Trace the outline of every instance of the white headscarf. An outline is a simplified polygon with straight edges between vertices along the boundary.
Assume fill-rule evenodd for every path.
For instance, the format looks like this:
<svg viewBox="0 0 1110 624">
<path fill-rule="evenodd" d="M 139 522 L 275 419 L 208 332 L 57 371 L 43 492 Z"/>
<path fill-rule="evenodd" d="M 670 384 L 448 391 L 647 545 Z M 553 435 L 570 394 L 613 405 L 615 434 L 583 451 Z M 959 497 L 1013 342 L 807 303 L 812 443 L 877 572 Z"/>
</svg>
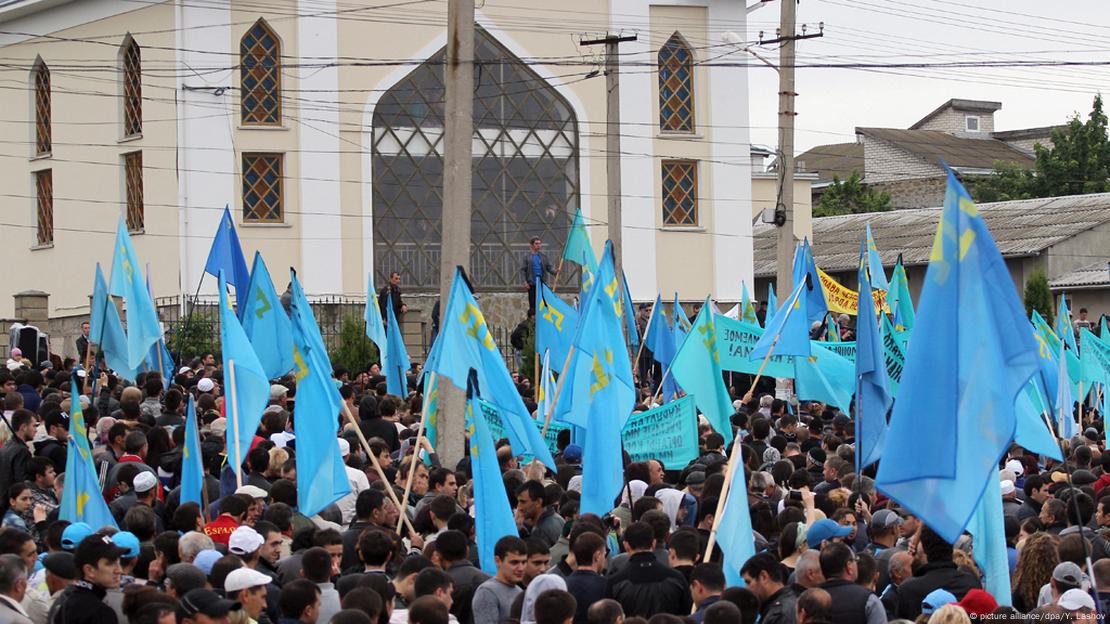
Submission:
<svg viewBox="0 0 1110 624">
<path fill-rule="evenodd" d="M 641 480 L 630 480 L 627 488 L 622 488 L 621 492 L 621 504 L 626 505 L 630 508 L 641 498 L 648 487 L 647 483 Z M 629 499 L 629 491 L 631 491 L 631 502 Z"/>
<path fill-rule="evenodd" d="M 550 590 L 561 590 L 566 591 L 567 586 L 565 581 L 562 577 L 552 574 L 544 574 L 533 578 L 526 589 L 521 614 L 521 624 L 536 624 L 534 610 L 535 604 L 539 596 L 544 592 Z"/>
<path fill-rule="evenodd" d="M 684 494 L 676 489 L 670 488 L 658 490 L 655 495 L 661 502 L 663 506 L 663 510 L 668 516 L 671 522 L 672 532 L 677 526 L 677 514 L 683 502 Z"/>
</svg>

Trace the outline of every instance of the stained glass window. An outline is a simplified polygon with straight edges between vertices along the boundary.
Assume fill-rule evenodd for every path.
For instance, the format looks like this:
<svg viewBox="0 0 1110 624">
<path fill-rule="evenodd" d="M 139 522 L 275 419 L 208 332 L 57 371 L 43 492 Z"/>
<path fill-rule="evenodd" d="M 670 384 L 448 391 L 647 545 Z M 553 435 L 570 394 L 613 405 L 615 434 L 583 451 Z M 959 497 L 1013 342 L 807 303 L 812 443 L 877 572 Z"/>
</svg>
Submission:
<svg viewBox="0 0 1110 624">
<path fill-rule="evenodd" d="M 240 48 L 241 98 L 241 120 L 244 125 L 279 125 L 281 121 L 281 54 L 280 43 L 277 37 L 264 20 L 259 19 L 242 38 Z"/>
<path fill-rule="evenodd" d="M 664 131 L 693 132 L 695 127 L 694 110 L 693 58 L 691 50 L 680 35 L 676 31 L 658 52 L 658 64 L 660 129 Z"/>
<path fill-rule="evenodd" d="M 243 222 L 283 223 L 283 153 L 244 153 L 242 158 L 243 202 Z"/>
<path fill-rule="evenodd" d="M 38 246 L 53 244 L 54 236 L 52 170 L 48 169 L 35 172 L 36 198 L 36 229 Z"/>
<path fill-rule="evenodd" d="M 35 123 L 36 155 L 45 155 L 50 153 L 52 148 L 51 129 L 51 82 L 50 71 L 46 64 L 39 59 L 33 71 L 34 77 L 35 105 Z"/>
<path fill-rule="evenodd" d="M 577 118 L 568 103 L 553 87 L 480 28 L 476 31 L 474 112 L 471 278 L 474 285 L 488 289 L 519 289 L 523 280 L 519 272 L 532 236 L 540 237 L 553 257 L 559 253 L 579 199 Z M 404 286 L 431 291 L 439 287 L 443 171 L 444 69 L 445 53 L 442 49 L 385 93 L 373 114 L 372 173 L 376 283 L 383 283 L 392 270 L 400 272 Z"/>
<path fill-rule="evenodd" d="M 662 165 L 662 189 L 663 221 L 664 225 L 696 226 L 698 222 L 697 217 L 697 163 L 693 161 L 680 160 L 663 160 Z"/>
<path fill-rule="evenodd" d="M 135 136 L 142 133 L 142 87 L 141 54 L 138 44 L 129 37 L 122 50 L 123 111 L 123 128 L 125 137 Z"/>
<path fill-rule="evenodd" d="M 126 198 L 126 215 L 128 230 L 134 232 L 144 230 L 145 218 L 144 211 L 143 168 L 142 151 L 136 151 L 124 155 L 124 167 Z"/>
</svg>

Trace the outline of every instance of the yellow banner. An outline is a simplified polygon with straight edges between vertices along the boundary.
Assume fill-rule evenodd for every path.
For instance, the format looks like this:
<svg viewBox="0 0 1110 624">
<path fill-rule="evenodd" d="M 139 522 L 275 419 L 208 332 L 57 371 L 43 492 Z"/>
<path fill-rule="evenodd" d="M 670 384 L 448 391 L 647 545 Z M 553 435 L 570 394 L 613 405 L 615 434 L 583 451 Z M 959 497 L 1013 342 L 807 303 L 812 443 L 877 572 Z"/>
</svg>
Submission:
<svg viewBox="0 0 1110 624">
<path fill-rule="evenodd" d="M 818 267 L 817 270 L 821 281 L 829 311 L 835 313 L 846 313 L 852 315 L 857 315 L 858 292 L 850 289 L 842 285 Z M 872 293 L 876 308 L 888 313 L 890 312 L 886 299 L 886 292 L 873 288 Z"/>
</svg>

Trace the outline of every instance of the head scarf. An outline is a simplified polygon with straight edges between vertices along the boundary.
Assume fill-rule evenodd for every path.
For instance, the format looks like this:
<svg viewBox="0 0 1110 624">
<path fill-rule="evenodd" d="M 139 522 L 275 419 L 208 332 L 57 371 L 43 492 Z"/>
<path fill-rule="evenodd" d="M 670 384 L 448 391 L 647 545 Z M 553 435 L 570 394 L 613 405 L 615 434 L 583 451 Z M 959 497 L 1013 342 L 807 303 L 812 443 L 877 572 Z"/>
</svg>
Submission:
<svg viewBox="0 0 1110 624">
<path fill-rule="evenodd" d="M 534 609 L 538 597 L 544 592 L 550 590 L 561 590 L 566 591 L 566 583 L 563 578 L 553 574 L 544 574 L 533 578 L 526 589 L 521 614 L 521 624 L 536 624 Z"/>
<path fill-rule="evenodd" d="M 630 507 L 635 504 L 635 502 L 641 498 L 648 487 L 647 483 L 641 480 L 631 480 L 626 487 L 621 490 L 621 504 Z M 629 491 L 631 491 L 631 502 L 629 499 Z"/>
</svg>

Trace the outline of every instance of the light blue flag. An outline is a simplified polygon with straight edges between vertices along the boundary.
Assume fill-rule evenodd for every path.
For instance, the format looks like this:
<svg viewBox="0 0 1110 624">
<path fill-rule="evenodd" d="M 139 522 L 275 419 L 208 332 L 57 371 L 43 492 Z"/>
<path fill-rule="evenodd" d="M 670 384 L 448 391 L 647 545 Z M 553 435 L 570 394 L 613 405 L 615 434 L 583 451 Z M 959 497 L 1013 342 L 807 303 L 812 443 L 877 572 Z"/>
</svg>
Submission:
<svg viewBox="0 0 1110 624">
<path fill-rule="evenodd" d="M 879 489 L 912 512 L 951 544 L 959 537 L 974 512 L 989 479 L 997 479 L 997 463 L 1008 448 L 1016 430 L 1014 407 L 1017 394 L 1039 368 L 1036 343 L 1028 333 L 1014 330 L 1025 323 L 1024 309 L 1005 263 L 973 201 L 949 169 L 947 192 L 918 306 L 921 316 L 914 330 L 876 481 Z"/>
<path fill-rule="evenodd" d="M 640 344 L 640 339 L 636 322 L 636 309 L 630 294 L 627 278 L 622 269 L 623 316 L 628 337 L 628 344 L 632 350 L 636 350 Z"/>
<path fill-rule="evenodd" d="M 368 276 L 367 295 L 367 302 L 364 314 L 364 319 L 366 323 L 366 335 L 378 347 L 379 357 L 383 357 L 387 348 L 387 340 L 384 325 L 384 320 L 381 315 L 380 304 L 373 282 L 373 276 L 371 272 Z"/>
<path fill-rule="evenodd" d="M 800 400 L 818 401 L 839 407 L 843 410 L 847 410 L 850 404 L 854 386 L 854 366 L 852 362 L 832 350 L 812 343 L 810 356 L 797 356 L 793 358 L 794 362 L 795 392 Z"/>
<path fill-rule="evenodd" d="M 890 289 L 878 250 L 872 235 L 870 223 L 866 224 L 866 242 L 867 258 L 866 269 L 869 274 L 870 283 L 873 288 L 881 290 L 889 290 Z"/>
<path fill-rule="evenodd" d="M 673 398 L 676 391 L 673 376 L 665 373 L 671 364 L 677 349 L 674 330 L 668 324 L 667 315 L 661 302 L 661 298 L 658 294 L 653 310 L 654 318 L 646 333 L 645 340 L 645 345 L 652 353 L 652 357 L 660 366 L 665 376 L 662 389 L 663 401 L 667 402 Z"/>
<path fill-rule="evenodd" d="M 59 514 L 59 519 L 71 522 L 85 522 L 95 530 L 108 526 L 119 529 L 110 510 L 102 495 L 90 448 L 87 429 L 79 399 L 80 395 L 75 375 L 71 381 L 71 401 L 69 431 L 70 440 L 67 446 L 66 474 Z"/>
<path fill-rule="evenodd" d="M 284 375 L 294 368 L 291 322 L 274 287 L 272 279 L 260 253 L 256 252 L 253 261 L 249 286 L 244 293 L 236 293 L 239 301 L 243 329 L 255 351 L 268 378 L 273 379 Z"/>
<path fill-rule="evenodd" d="M 394 313 L 390 294 L 387 299 L 387 348 L 383 368 L 387 381 L 387 392 L 403 398 L 407 396 L 407 373 L 412 366 L 403 341 L 402 332 Z"/>
<path fill-rule="evenodd" d="M 573 410 L 586 412 L 586 438 L 582 461 L 583 473 L 580 512 L 603 515 L 611 510 L 623 484 L 623 465 L 621 452 L 621 432 L 635 403 L 635 393 L 631 367 L 621 335 L 619 311 L 605 287 L 595 289 L 585 304 L 574 343 L 575 349 L 573 360 L 576 368 L 587 367 L 589 372 L 575 374 L 573 389 Z M 598 286 L 615 282 L 611 243 L 607 242 L 603 258 L 598 269 Z"/>
<path fill-rule="evenodd" d="M 596 273 L 597 267 L 597 261 L 594 254 L 580 208 L 575 214 L 563 253 L 563 259 L 572 261 L 583 267 L 583 272 Z"/>
<path fill-rule="evenodd" d="M 219 278 L 220 331 L 224 376 L 227 424 L 226 445 L 227 458 L 237 475 L 246 459 L 269 399 L 270 385 L 266 374 L 229 302 L 225 277 L 221 274 Z M 297 448 L 299 457 L 300 445 L 298 440 Z M 301 433 L 299 426 L 296 432 Z"/>
<path fill-rule="evenodd" d="M 159 373 L 163 383 L 163 391 L 167 391 L 171 386 L 177 369 L 173 359 L 166 345 L 163 333 L 155 344 L 151 346 L 144 364 L 146 371 L 155 371 Z M 153 300 L 153 293 L 150 282 L 149 264 L 147 269 L 146 284 L 148 293 Z"/>
<path fill-rule="evenodd" d="M 967 526 L 967 530 L 972 537 L 973 556 L 985 579 L 984 589 L 995 597 L 1000 606 L 1010 606 L 1012 601 L 1008 556 L 999 478 L 996 473 L 989 479 L 972 517 Z"/>
<path fill-rule="evenodd" d="M 808 239 L 804 239 L 802 244 L 796 249 L 793 267 L 793 282 L 795 286 L 803 282 L 806 276 L 810 279 L 804 296 L 807 315 L 806 328 L 813 322 L 823 320 L 828 311 L 827 303 L 825 298 L 824 291 Z"/>
<path fill-rule="evenodd" d="M 740 310 L 739 308 L 738 320 L 755 325 L 760 325 L 755 308 L 747 290 L 746 283 L 742 282 Z"/>
<path fill-rule="evenodd" d="M 351 492 L 338 443 L 338 416 L 342 410 L 340 394 L 331 379 L 332 366 L 314 316 L 296 274 L 291 274 L 292 289 L 291 314 L 297 389 L 294 417 L 296 436 L 296 454 L 298 511 L 310 517 Z"/>
<path fill-rule="evenodd" d="M 693 395 L 697 407 L 706 417 L 714 429 L 724 437 L 726 445 L 731 443 L 733 436 L 729 420 L 734 412 L 729 395 L 724 383 L 717 344 L 716 329 L 709 299 L 707 297 L 697 316 L 690 334 L 678 350 L 672 362 L 672 374 L 687 393 Z"/>
<path fill-rule="evenodd" d="M 538 298 L 536 320 L 536 353 L 542 354 L 549 353 L 560 369 L 566 361 L 579 319 L 579 312 L 565 302 L 540 281 L 536 279 Z"/>
<path fill-rule="evenodd" d="M 826 314 L 826 340 L 830 342 L 841 342 L 838 323 L 833 314 Z"/>
<path fill-rule="evenodd" d="M 114 303 L 110 300 L 107 287 L 98 262 L 95 270 L 93 299 L 90 311 L 90 338 L 95 341 L 104 357 L 107 366 L 119 376 L 130 381 L 135 381 L 137 371 L 128 362 L 128 341 Z"/>
<path fill-rule="evenodd" d="M 1042 384 L 1037 374 L 1032 378 L 1018 395 L 1015 405 L 1016 422 L 1015 443 L 1033 453 L 1047 456 L 1061 462 L 1063 458 L 1059 447 L 1046 419 L 1052 412 L 1051 404 L 1043 395 Z"/>
<path fill-rule="evenodd" d="M 237 302 L 241 302 L 249 289 L 250 277 L 240 243 L 229 208 L 226 206 L 212 242 L 205 267 L 205 272 L 217 278 L 220 270 L 224 271 L 226 277 L 235 289 Z"/>
<path fill-rule="evenodd" d="M 473 497 L 475 509 L 475 525 L 480 567 L 489 574 L 496 574 L 497 568 L 494 557 L 495 545 L 498 540 L 508 535 L 517 536 L 518 531 L 505 487 L 489 427 L 482 409 L 477 408 L 478 393 L 473 387 L 474 383 L 468 383 L 466 414 L 469 435 L 470 457 L 473 482 Z"/>
<path fill-rule="evenodd" d="M 717 529 L 717 541 L 724 555 L 723 568 L 727 586 L 745 586 L 740 570 L 746 561 L 756 554 L 743 464 L 738 455 L 729 463 L 734 470 L 728 494 Z"/>
<path fill-rule="evenodd" d="M 915 322 L 915 311 L 910 293 L 907 274 L 902 263 L 902 256 L 899 255 L 898 260 L 892 272 L 887 297 L 888 306 L 894 313 L 896 319 L 895 326 L 900 331 L 911 331 Z"/>
<path fill-rule="evenodd" d="M 893 402 L 889 388 L 883 343 L 876 321 L 870 281 L 864 266 L 863 246 L 861 245 L 860 267 L 858 271 L 859 287 L 855 368 L 856 391 L 855 414 L 857 449 L 857 474 L 880 458 L 887 425 L 886 415 Z"/>
<path fill-rule="evenodd" d="M 456 272 L 449 297 L 442 316 L 441 329 L 425 365 L 425 370 L 434 372 L 448 379 L 457 387 L 464 390 L 469 370 L 473 368 L 478 371 L 478 380 L 484 399 L 498 407 L 514 454 L 534 456 L 554 471 L 555 463 L 543 439 L 513 382 L 504 360 L 489 330 L 483 315 L 460 268 Z"/>
<path fill-rule="evenodd" d="M 1082 347 L 1080 358 L 1084 381 L 1089 382 L 1088 389 L 1096 383 L 1106 385 L 1110 382 L 1110 345 L 1105 340 L 1100 338 L 1085 328 L 1080 330 L 1080 343 Z"/>
<path fill-rule="evenodd" d="M 1073 353 L 1077 353 L 1078 349 L 1072 327 L 1070 310 L 1066 300 L 1066 295 L 1061 294 L 1057 314 L 1055 321 L 1055 332 L 1071 349 Z"/>
<path fill-rule="evenodd" d="M 904 369 L 906 346 L 908 342 L 908 331 L 905 336 L 895 328 L 888 315 L 880 313 L 881 327 L 880 338 L 883 350 L 887 375 L 887 388 L 892 398 L 897 398 L 902 374 Z"/>
<path fill-rule="evenodd" d="M 203 507 L 202 492 L 204 485 L 204 474 L 201 444 L 199 439 L 197 418 L 194 399 L 190 393 L 188 402 L 182 458 L 180 499 L 181 503 L 194 502 Z"/>
<path fill-rule="evenodd" d="M 801 280 L 796 283 L 793 292 L 773 317 L 768 317 L 764 332 L 748 355 L 749 361 L 758 361 L 763 359 L 774 345 L 774 356 L 810 356 L 809 323 L 806 308 L 807 301 L 803 294 L 809 288 L 804 274 Z"/>
<path fill-rule="evenodd" d="M 691 323 L 680 303 L 677 292 L 676 291 L 672 307 L 673 321 L 673 331 L 675 338 L 675 344 L 676 348 L 682 344 L 691 327 Z"/>
<path fill-rule="evenodd" d="M 773 284 L 768 283 L 767 308 L 765 318 L 769 319 L 774 316 L 777 309 L 777 300 Z"/>
<path fill-rule="evenodd" d="M 1074 401 L 1071 384 L 1068 379 L 1068 373 L 1066 359 L 1065 346 L 1061 345 L 1060 356 L 1058 360 L 1059 368 L 1057 390 L 1056 407 L 1057 435 L 1063 439 L 1070 439 L 1078 433 L 1078 425 L 1075 418 Z"/>
<path fill-rule="evenodd" d="M 434 372 L 424 371 L 424 389 L 422 418 L 424 422 L 426 438 L 434 444 L 437 439 L 439 410 L 438 399 L 438 377 Z M 422 451 L 424 463 L 429 466 L 433 465 L 430 456 Z"/>
<path fill-rule="evenodd" d="M 163 336 L 158 315 L 144 281 L 141 268 L 124 221 L 122 216 L 118 225 L 112 269 L 109 286 L 109 294 L 124 298 L 127 310 L 127 331 L 128 347 L 127 360 L 131 369 L 138 369 L 147 357 L 151 346 Z"/>
</svg>

